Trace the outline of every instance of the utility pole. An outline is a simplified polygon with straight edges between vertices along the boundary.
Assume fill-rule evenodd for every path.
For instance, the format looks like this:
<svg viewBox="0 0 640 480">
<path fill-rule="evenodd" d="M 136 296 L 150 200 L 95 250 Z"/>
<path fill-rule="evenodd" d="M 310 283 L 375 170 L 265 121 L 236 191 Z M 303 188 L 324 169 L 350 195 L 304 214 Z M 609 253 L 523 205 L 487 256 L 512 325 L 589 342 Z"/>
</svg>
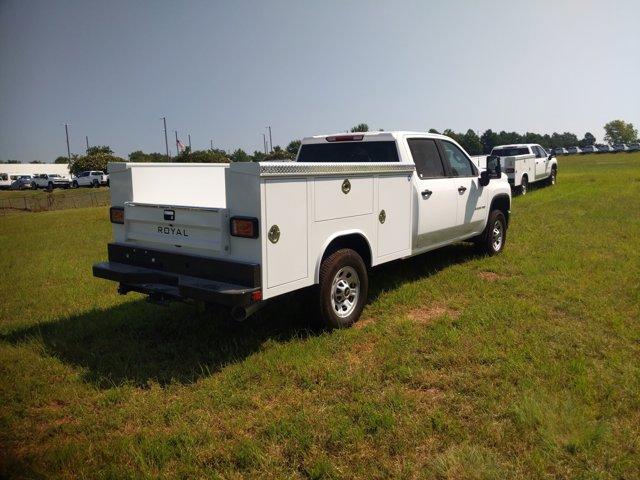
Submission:
<svg viewBox="0 0 640 480">
<path fill-rule="evenodd" d="M 69 142 L 68 125 L 67 123 L 66 123 L 64 124 L 65 126 L 66 141 L 68 156 L 68 162 L 70 166 L 71 164 L 70 146 Z"/>
<path fill-rule="evenodd" d="M 263 145 L 265 156 L 267 153 L 267 144 L 266 137 L 265 133 L 262 133 L 263 139 Z"/>
<path fill-rule="evenodd" d="M 166 154 L 167 158 L 170 158 L 169 155 L 168 141 L 167 136 L 166 117 L 162 116 L 164 127 L 165 144 L 166 150 Z"/>
<path fill-rule="evenodd" d="M 86 144 L 86 150 L 88 153 L 89 147 L 88 136 L 85 136 Z"/>
<path fill-rule="evenodd" d="M 189 133 L 188 136 L 189 149 L 191 152 L 191 137 Z"/>
<path fill-rule="evenodd" d="M 175 134 L 176 150 L 176 156 L 180 155 L 179 154 L 179 143 L 178 139 L 177 130 L 174 130 Z"/>
<path fill-rule="evenodd" d="M 213 141 L 214 140 L 210 139 L 210 147 L 213 152 Z"/>
<path fill-rule="evenodd" d="M 271 126 L 268 126 L 269 134 L 269 140 L 270 152 L 273 152 L 272 133 L 271 130 Z"/>
</svg>

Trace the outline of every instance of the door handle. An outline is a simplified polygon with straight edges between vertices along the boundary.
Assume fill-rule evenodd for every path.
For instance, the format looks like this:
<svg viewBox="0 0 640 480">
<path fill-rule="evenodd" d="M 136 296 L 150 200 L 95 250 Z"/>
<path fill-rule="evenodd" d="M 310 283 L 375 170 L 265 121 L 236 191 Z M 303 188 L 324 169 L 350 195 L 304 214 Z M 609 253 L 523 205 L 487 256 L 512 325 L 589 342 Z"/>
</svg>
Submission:
<svg viewBox="0 0 640 480">
<path fill-rule="evenodd" d="M 458 189 L 458 191 L 461 195 L 462 194 L 468 189 L 466 187 L 462 186 L 461 185 Z"/>
<path fill-rule="evenodd" d="M 422 191 L 421 194 L 424 198 L 427 198 L 432 195 L 433 192 L 430 190 L 426 189 Z"/>
</svg>

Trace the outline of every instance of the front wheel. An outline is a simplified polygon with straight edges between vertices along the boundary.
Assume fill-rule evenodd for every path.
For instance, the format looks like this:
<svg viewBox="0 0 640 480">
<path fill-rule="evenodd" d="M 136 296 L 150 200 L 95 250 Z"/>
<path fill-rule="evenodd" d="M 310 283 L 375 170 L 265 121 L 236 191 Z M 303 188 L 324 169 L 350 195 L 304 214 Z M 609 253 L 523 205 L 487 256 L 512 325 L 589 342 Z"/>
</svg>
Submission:
<svg viewBox="0 0 640 480">
<path fill-rule="evenodd" d="M 366 267 L 360 255 L 351 249 L 340 249 L 324 259 L 320 267 L 319 284 L 319 310 L 323 324 L 332 328 L 342 328 L 349 327 L 359 319 L 367 298 L 368 288 L 368 279 Z"/>
<path fill-rule="evenodd" d="M 77 181 L 73 181 L 72 186 L 72 188 L 76 189 L 77 187 L 78 189 L 78 185 Z"/>
<path fill-rule="evenodd" d="M 548 180 L 548 184 L 549 186 L 553 186 L 556 184 L 557 178 L 557 171 L 555 168 L 551 170 L 551 173 Z"/>
<path fill-rule="evenodd" d="M 493 210 L 490 214 L 484 232 L 476 239 L 476 245 L 479 251 L 488 255 L 495 255 L 499 253 L 503 250 L 506 240 L 507 223 L 503 212 L 499 210 Z"/>
</svg>

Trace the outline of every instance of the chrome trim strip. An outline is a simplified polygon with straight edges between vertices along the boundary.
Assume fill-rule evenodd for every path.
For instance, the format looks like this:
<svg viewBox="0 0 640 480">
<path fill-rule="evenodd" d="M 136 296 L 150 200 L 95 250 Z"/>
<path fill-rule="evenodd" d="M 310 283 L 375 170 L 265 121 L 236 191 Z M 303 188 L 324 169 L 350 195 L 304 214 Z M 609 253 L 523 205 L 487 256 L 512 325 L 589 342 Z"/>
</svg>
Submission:
<svg viewBox="0 0 640 480">
<path fill-rule="evenodd" d="M 179 209 L 186 210 L 203 211 L 220 212 L 226 210 L 223 208 L 199 207 L 195 206 L 172 205 L 166 204 L 152 204 L 148 203 L 136 202 L 126 201 L 128 202 L 124 202 L 124 206 L 129 206 L 133 207 L 137 206 L 154 208 L 163 209 Z"/>
<path fill-rule="evenodd" d="M 415 168 L 413 164 L 391 163 L 311 163 L 285 162 L 276 164 L 260 164 L 260 169 L 259 174 L 261 177 L 307 175 L 325 175 L 348 174 L 372 174 L 395 173 L 412 173 Z"/>
</svg>

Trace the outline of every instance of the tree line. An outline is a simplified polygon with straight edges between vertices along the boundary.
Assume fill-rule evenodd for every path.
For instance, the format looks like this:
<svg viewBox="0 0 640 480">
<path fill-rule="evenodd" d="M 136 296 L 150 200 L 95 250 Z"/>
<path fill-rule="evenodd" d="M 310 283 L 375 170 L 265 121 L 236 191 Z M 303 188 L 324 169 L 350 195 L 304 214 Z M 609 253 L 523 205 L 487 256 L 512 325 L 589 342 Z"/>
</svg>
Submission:
<svg viewBox="0 0 640 480">
<path fill-rule="evenodd" d="M 96 146 L 88 148 L 84 155 L 72 155 L 70 170 L 74 175 L 87 170 L 106 170 L 108 162 L 164 162 L 193 163 L 219 163 L 280 160 L 294 159 L 301 144 L 301 140 L 293 140 L 284 148 L 276 145 L 269 154 L 257 150 L 250 154 L 239 148 L 232 152 L 216 148 L 192 151 L 190 147 L 183 148 L 177 156 L 171 157 L 161 153 L 148 153 L 138 150 L 130 153 L 127 159 L 116 156 L 109 146 Z M 502 131 L 495 132 L 489 128 L 479 136 L 472 128 L 464 132 L 456 132 L 451 129 L 446 129 L 441 132 L 431 127 L 429 133 L 441 133 L 454 139 L 471 155 L 489 154 L 495 145 L 526 143 L 535 143 L 547 148 L 565 148 L 574 146 L 583 147 L 597 145 L 595 136 L 588 131 L 580 140 L 576 134 L 569 132 L 546 134 L 530 132 L 523 133 Z M 604 142 L 611 144 L 638 142 L 638 132 L 631 123 L 620 120 L 614 120 L 604 125 L 605 134 Z M 360 123 L 349 130 L 353 133 L 370 131 L 367 123 Z M 69 163 L 67 156 L 58 156 L 53 163 Z M 9 160 L 1 163 L 21 163 L 14 160 Z"/>
</svg>

